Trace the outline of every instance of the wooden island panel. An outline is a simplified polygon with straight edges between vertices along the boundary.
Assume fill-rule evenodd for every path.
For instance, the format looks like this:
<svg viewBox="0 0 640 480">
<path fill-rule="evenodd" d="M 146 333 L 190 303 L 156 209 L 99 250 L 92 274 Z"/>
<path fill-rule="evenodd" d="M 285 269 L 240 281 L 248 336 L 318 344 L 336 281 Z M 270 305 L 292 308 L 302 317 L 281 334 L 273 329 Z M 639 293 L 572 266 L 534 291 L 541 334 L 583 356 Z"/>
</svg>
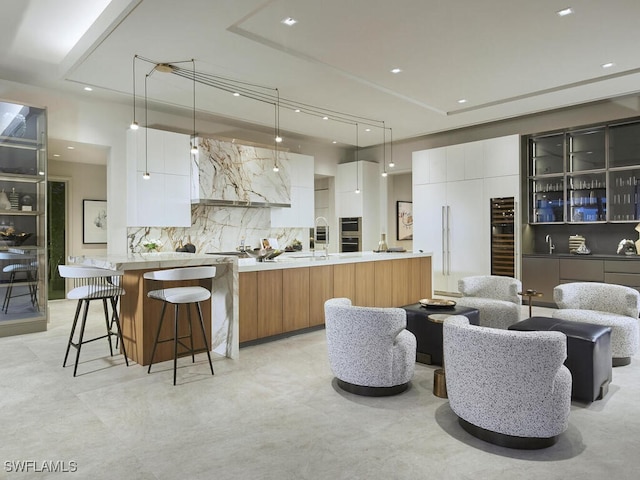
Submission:
<svg viewBox="0 0 640 480">
<path fill-rule="evenodd" d="M 333 298 L 348 298 L 353 300 L 355 297 L 355 263 L 350 263 L 348 264 L 337 264 L 333 266 Z"/>
<path fill-rule="evenodd" d="M 266 337 L 278 334 L 283 332 L 283 270 L 267 270 L 257 272 L 258 288 L 257 302 L 258 310 L 258 338 Z M 239 299 L 240 302 L 247 299 Z"/>
<path fill-rule="evenodd" d="M 322 266 L 311 269 L 309 291 L 309 326 L 316 326 L 325 324 L 324 307 L 324 303 L 329 299 L 334 297 L 334 266 Z"/>
<path fill-rule="evenodd" d="M 355 264 L 355 295 L 351 299 L 354 305 L 361 306 L 375 306 L 375 298 L 376 294 L 375 289 L 375 274 L 376 262 L 363 262 Z"/>
<path fill-rule="evenodd" d="M 258 339 L 258 305 L 257 301 L 258 295 L 258 272 L 245 272 L 239 274 L 239 298 L 244 299 L 239 304 L 239 342 L 243 342 Z"/>
<path fill-rule="evenodd" d="M 310 295 L 310 268 L 282 269 L 282 277 L 283 289 L 282 300 L 283 310 L 282 331 L 287 332 L 301 329 L 309 327 Z M 316 268 L 314 268 L 314 277 L 316 273 Z"/>
</svg>

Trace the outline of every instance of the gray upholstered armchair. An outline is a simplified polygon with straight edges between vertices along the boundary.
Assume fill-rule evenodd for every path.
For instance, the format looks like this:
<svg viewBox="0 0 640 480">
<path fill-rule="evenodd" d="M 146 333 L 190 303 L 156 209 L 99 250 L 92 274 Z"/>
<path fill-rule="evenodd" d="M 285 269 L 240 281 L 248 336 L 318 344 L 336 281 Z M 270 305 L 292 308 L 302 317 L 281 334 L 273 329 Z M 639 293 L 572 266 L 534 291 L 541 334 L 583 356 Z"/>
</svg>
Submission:
<svg viewBox="0 0 640 480">
<path fill-rule="evenodd" d="M 487 328 L 471 325 L 465 316 L 452 316 L 444 320 L 443 336 L 447 391 L 451 409 L 459 418 L 461 426 L 471 434 L 486 441 L 511 448 L 544 448 L 555 443 L 558 436 L 567 429 L 570 410 L 571 382 L 571 373 L 563 363 L 566 358 L 566 335 L 556 331 L 542 331 L 528 332 Z"/>
<path fill-rule="evenodd" d="M 613 366 L 620 366 L 629 364 L 632 356 L 638 352 L 640 343 L 639 332 L 640 328 L 638 319 L 640 306 L 640 295 L 637 290 L 624 286 L 593 282 L 574 282 L 560 285 L 554 288 L 554 299 L 559 309 L 553 312 L 553 318 L 608 326 L 612 328 L 611 337 L 612 362 Z"/>
<path fill-rule="evenodd" d="M 335 298 L 325 302 L 325 320 L 329 363 L 340 387 L 347 391 L 361 395 L 376 396 L 393 395 L 406 390 L 414 373 L 416 353 L 416 340 L 414 335 L 406 329 L 406 311 L 399 308 L 380 308 L 353 306 L 348 298 Z"/>
<path fill-rule="evenodd" d="M 523 289 L 520 280 L 510 277 L 487 275 L 485 276 L 472 276 L 459 279 L 458 288 L 462 296 L 457 302 L 461 306 L 479 309 L 479 326 L 505 329 L 520 320 L 521 304 L 521 296 L 517 294 Z"/>
</svg>

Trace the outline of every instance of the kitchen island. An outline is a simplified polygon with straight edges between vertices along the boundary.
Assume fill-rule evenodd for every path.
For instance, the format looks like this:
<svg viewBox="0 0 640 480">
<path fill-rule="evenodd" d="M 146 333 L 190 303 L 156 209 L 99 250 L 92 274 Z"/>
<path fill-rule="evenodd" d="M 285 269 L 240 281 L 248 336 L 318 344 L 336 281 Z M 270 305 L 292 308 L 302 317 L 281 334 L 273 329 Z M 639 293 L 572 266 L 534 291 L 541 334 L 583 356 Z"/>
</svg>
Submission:
<svg viewBox="0 0 640 480">
<path fill-rule="evenodd" d="M 232 255 L 195 254 L 178 252 L 160 252 L 125 255 L 109 255 L 102 257 L 70 257 L 70 263 L 124 271 L 123 284 L 126 294 L 121 298 L 120 313 L 127 352 L 132 359 L 143 366 L 150 362 L 151 350 L 160 315 L 160 302 L 146 298 L 147 291 L 159 287 L 143 278 L 145 272 L 159 269 L 203 265 L 217 266 L 216 275 L 211 285 L 203 285 L 212 289 L 212 300 L 202 307 L 211 351 L 230 358 L 238 358 L 240 343 L 279 335 L 324 324 L 323 306 L 325 299 L 342 296 L 351 298 L 355 305 L 372 306 L 402 306 L 432 295 L 431 253 L 352 253 L 324 255 L 301 252 L 281 255 L 275 261 L 261 262 Z M 173 358 L 169 345 L 166 349 L 156 351 L 156 362 Z M 194 339 L 197 345 L 204 347 L 201 337 Z M 168 337 L 171 322 L 166 322 Z"/>
</svg>

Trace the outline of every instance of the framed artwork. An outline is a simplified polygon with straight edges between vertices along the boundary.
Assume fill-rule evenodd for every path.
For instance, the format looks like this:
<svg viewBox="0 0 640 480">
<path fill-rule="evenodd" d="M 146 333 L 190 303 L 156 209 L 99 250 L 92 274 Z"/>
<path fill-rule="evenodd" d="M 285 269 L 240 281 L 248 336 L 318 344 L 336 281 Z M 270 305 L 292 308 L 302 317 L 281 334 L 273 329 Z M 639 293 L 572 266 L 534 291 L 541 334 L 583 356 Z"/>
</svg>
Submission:
<svg viewBox="0 0 640 480">
<path fill-rule="evenodd" d="M 397 240 L 413 240 L 413 225 L 412 202 L 402 201 L 397 201 Z"/>
<path fill-rule="evenodd" d="M 83 200 L 83 244 L 107 244 L 107 202 L 100 200 Z"/>
</svg>

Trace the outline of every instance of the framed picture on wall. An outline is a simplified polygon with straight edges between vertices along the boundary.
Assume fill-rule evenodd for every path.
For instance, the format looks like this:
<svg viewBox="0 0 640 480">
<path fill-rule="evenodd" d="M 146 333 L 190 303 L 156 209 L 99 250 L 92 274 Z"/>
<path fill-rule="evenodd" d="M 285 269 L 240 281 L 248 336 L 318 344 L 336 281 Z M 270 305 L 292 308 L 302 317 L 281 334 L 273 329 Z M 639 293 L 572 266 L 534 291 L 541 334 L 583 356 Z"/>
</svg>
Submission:
<svg viewBox="0 0 640 480">
<path fill-rule="evenodd" d="M 402 201 L 397 201 L 397 240 L 413 240 L 413 225 L 412 202 Z"/>
<path fill-rule="evenodd" d="M 83 200 L 83 244 L 107 244 L 107 202 L 100 200 Z"/>
</svg>

